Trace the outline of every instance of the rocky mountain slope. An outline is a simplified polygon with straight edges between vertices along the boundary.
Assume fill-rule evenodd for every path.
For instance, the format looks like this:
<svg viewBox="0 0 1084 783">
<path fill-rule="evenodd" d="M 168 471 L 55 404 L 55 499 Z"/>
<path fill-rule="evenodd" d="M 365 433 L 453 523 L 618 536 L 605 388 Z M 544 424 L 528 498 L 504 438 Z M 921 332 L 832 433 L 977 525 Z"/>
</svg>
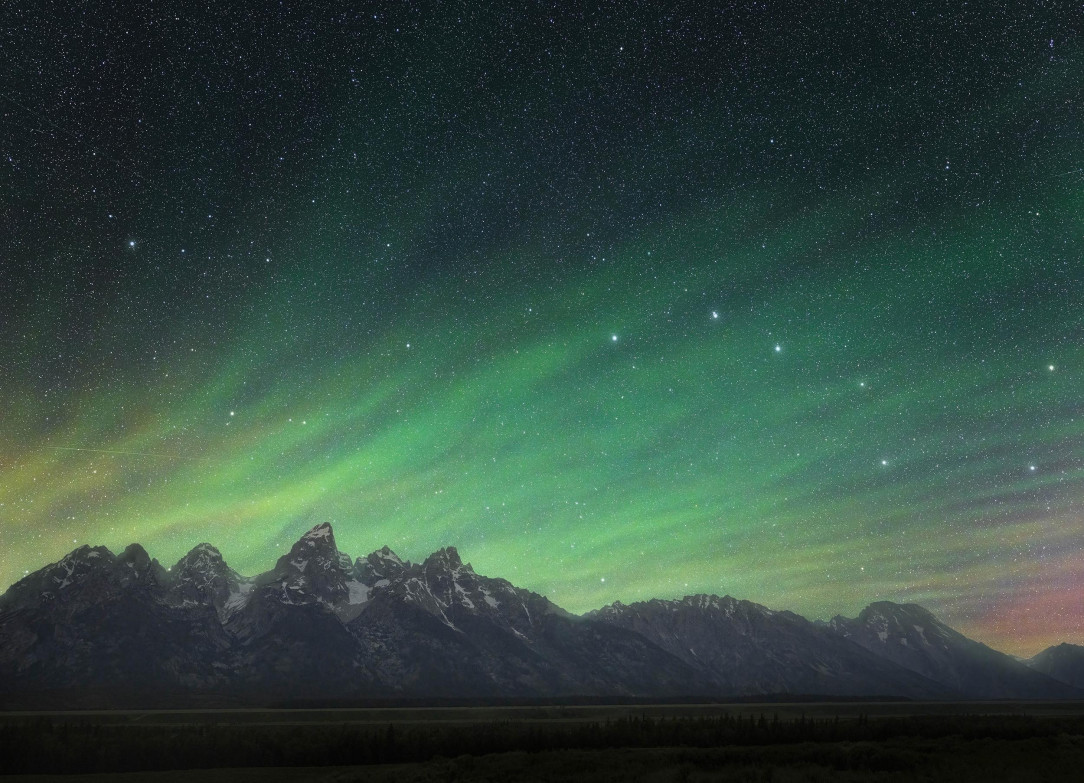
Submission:
<svg viewBox="0 0 1084 783">
<path fill-rule="evenodd" d="M 607 607 L 580 617 L 568 613 L 543 596 L 476 572 L 450 546 L 417 563 L 405 562 L 386 547 L 356 560 L 339 551 L 329 524 L 310 529 L 268 572 L 249 578 L 232 571 L 215 546 L 199 544 L 168 571 L 135 543 L 118 556 L 103 547 L 83 547 L 11 586 L 0 599 L 0 706 L 174 706 L 184 704 L 270 704 L 293 700 L 322 701 L 459 698 L 702 698 L 768 695 L 928 698 L 1051 698 L 1079 692 L 950 630 L 919 608 L 876 603 L 854 620 L 835 619 L 826 626 L 731 597 L 703 596 Z"/>
<path fill-rule="evenodd" d="M 952 691 L 921 675 L 892 664 L 831 631 L 790 612 L 772 610 L 751 602 L 728 597 L 697 595 L 674 601 L 654 600 L 628 606 L 618 603 L 591 614 L 596 618 L 639 633 L 691 666 L 706 672 L 716 691 L 737 694 L 812 694 L 842 696 L 893 696 L 911 698 L 942 698 L 954 695 Z"/>
</svg>

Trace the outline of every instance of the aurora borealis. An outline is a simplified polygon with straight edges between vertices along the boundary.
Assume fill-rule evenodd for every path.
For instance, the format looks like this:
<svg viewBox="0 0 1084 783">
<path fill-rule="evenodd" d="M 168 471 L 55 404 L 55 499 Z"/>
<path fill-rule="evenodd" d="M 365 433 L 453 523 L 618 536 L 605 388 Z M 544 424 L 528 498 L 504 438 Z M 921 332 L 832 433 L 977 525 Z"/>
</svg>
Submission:
<svg viewBox="0 0 1084 783">
<path fill-rule="evenodd" d="M 1027 2 L 980 9 L 957 3 L 691 4 L 251 3 L 212 8 L 176 1 L 150 4 L 56 2 L 0 11 L 0 578 L 4 586 L 86 542 L 118 549 L 136 540 L 167 566 L 200 541 L 212 541 L 242 574 L 265 570 L 311 525 L 332 522 L 340 548 L 357 557 L 386 544 L 412 560 L 451 544 L 479 571 L 545 594 L 572 612 L 653 597 L 725 593 L 822 619 L 882 599 L 920 602 L 958 629 L 1004 651 L 1029 655 L 1056 641 L 1084 642 L 1084 67 L 1079 8 Z"/>
</svg>

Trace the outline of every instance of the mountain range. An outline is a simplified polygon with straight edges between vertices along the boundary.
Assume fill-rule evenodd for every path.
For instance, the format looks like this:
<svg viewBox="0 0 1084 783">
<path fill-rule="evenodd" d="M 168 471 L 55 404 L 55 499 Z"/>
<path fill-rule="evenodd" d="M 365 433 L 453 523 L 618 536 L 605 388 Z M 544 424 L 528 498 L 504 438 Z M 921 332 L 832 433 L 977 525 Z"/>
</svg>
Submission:
<svg viewBox="0 0 1084 783">
<path fill-rule="evenodd" d="M 403 700 L 833 698 L 954 699 L 1051 699 L 1084 697 L 1084 647 L 1062 644 L 1023 662 L 961 635 L 919 606 L 877 601 L 852 619 L 837 616 L 825 624 L 727 596 L 701 595 L 610 606 L 579 616 L 505 580 L 479 575 L 449 546 L 416 563 L 403 560 L 386 547 L 356 560 L 339 551 L 330 524 L 311 528 L 268 572 L 248 578 L 230 568 L 214 545 L 199 544 L 168 571 L 135 543 L 118 555 L 105 548 L 84 546 L 14 584 L 0 598 L 0 707 L 93 707 L 375 702 Z"/>
</svg>

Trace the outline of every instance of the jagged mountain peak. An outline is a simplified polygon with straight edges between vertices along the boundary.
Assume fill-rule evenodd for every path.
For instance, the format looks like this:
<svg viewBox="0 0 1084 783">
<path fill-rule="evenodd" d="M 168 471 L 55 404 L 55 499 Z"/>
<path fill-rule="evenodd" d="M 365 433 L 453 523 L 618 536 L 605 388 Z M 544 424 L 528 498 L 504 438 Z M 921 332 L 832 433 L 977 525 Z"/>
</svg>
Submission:
<svg viewBox="0 0 1084 783">
<path fill-rule="evenodd" d="M 408 569 L 411 565 L 408 561 L 404 561 L 386 545 L 371 553 L 364 559 L 358 558 L 354 565 L 354 571 L 358 579 L 364 583 L 371 586 L 380 580 L 393 578 Z"/>
<path fill-rule="evenodd" d="M 184 555 L 170 570 L 172 582 L 168 595 L 172 603 L 182 605 L 194 605 L 208 601 L 223 618 L 243 603 L 252 587 L 251 580 L 242 577 L 230 568 L 217 548 L 207 543 L 201 543 Z"/>
<path fill-rule="evenodd" d="M 43 590 L 62 590 L 90 573 L 105 573 L 111 571 L 117 562 L 117 558 L 112 551 L 103 546 L 91 547 L 87 545 L 82 545 L 66 555 L 57 562 L 49 565 L 37 572 L 26 577 L 15 585 L 13 589 L 23 586 L 31 587 L 35 580 L 39 578 L 44 581 Z"/>
<path fill-rule="evenodd" d="M 235 578 L 240 578 L 227 564 L 220 550 L 209 544 L 201 543 L 180 558 L 176 564 L 169 569 L 176 579 L 182 579 L 198 575 L 204 578 L 210 578 L 218 576 L 231 576 Z"/>
<path fill-rule="evenodd" d="M 306 539 L 318 539 L 329 538 L 333 539 L 334 535 L 333 529 L 330 523 L 324 522 L 316 525 L 307 532 L 303 537 Z"/>
<path fill-rule="evenodd" d="M 440 549 L 430 555 L 423 563 L 423 569 L 427 572 L 437 569 L 442 569 L 452 571 L 465 571 L 473 573 L 473 569 L 470 564 L 464 564 L 455 546 L 449 546 Z"/>
<path fill-rule="evenodd" d="M 191 549 L 188 554 L 206 554 L 213 557 L 221 557 L 221 551 L 213 545 L 207 542 L 201 542 Z"/>
<path fill-rule="evenodd" d="M 697 595 L 686 596 L 679 602 L 685 605 L 706 610 L 722 611 L 729 614 L 738 609 L 742 609 L 767 616 L 773 616 L 776 612 L 764 606 L 748 600 L 735 598 L 729 595 L 720 596 L 712 594 L 695 594 Z"/>
<path fill-rule="evenodd" d="M 285 572 L 293 571 L 298 572 L 337 570 L 351 571 L 352 567 L 350 558 L 339 552 L 331 525 L 327 523 L 321 523 L 311 529 L 295 542 L 288 553 L 279 558 L 273 573 L 281 575 Z"/>
<path fill-rule="evenodd" d="M 156 559 L 152 559 L 142 545 L 135 543 L 128 545 L 116 559 L 118 565 L 127 566 L 129 576 L 139 582 L 149 581 L 159 584 L 165 584 L 169 579 L 167 571 Z"/>
<path fill-rule="evenodd" d="M 147 568 L 151 562 L 151 558 L 143 546 L 137 543 L 133 543 L 128 545 L 118 557 L 118 561 L 141 570 Z"/>
<path fill-rule="evenodd" d="M 877 601 L 871 603 L 859 613 L 858 619 L 864 621 L 869 618 L 875 617 L 894 618 L 904 620 L 909 620 L 933 622 L 938 622 L 930 611 L 918 604 L 910 603 L 897 603 L 890 601 Z"/>
<path fill-rule="evenodd" d="M 191 569 L 206 570 L 217 570 L 222 567 L 227 567 L 222 553 L 216 547 L 208 543 L 200 543 L 179 559 L 177 563 L 171 568 L 171 572 L 177 572 Z"/>
<path fill-rule="evenodd" d="M 118 556 L 106 547 L 82 545 L 68 553 L 58 561 L 48 565 L 16 582 L 0 599 L 0 605 L 15 607 L 30 607 L 63 599 L 67 601 L 73 596 L 93 595 L 91 601 L 129 587 L 138 586 L 142 589 L 156 590 L 168 582 L 168 575 L 157 560 L 152 560 L 140 544 L 131 544 Z"/>
<path fill-rule="evenodd" d="M 599 611 L 623 612 L 635 612 L 653 609 L 674 612 L 685 610 L 692 610 L 709 613 L 719 613 L 731 618 L 736 614 L 769 617 L 779 615 L 798 616 L 786 611 L 778 611 L 745 599 L 739 599 L 729 595 L 720 596 L 715 594 L 700 593 L 672 599 L 662 599 L 654 598 L 646 601 L 627 604 L 617 601 Z"/>
<path fill-rule="evenodd" d="M 315 526 L 305 533 L 294 545 L 293 549 L 301 548 L 338 551 L 333 529 L 330 523 L 325 522 Z"/>
<path fill-rule="evenodd" d="M 681 599 L 656 599 L 628 604 L 617 601 L 591 614 L 608 615 L 650 612 L 657 611 L 675 612 L 690 610 L 720 613 L 732 618 L 736 613 L 769 617 L 778 613 L 759 604 L 727 595 L 721 597 L 713 594 L 684 595 Z"/>
<path fill-rule="evenodd" d="M 101 559 L 106 562 L 110 562 L 115 561 L 116 557 L 111 550 L 104 546 L 99 546 L 93 547 L 84 544 L 73 550 L 63 557 L 60 562 L 83 561 L 93 561 Z"/>
<path fill-rule="evenodd" d="M 365 559 L 358 558 L 358 564 L 366 562 L 376 565 L 384 563 L 401 566 L 410 566 L 409 561 L 404 561 L 392 550 L 386 544 L 383 547 L 370 553 Z"/>
<path fill-rule="evenodd" d="M 901 604 L 889 601 L 876 601 L 867 606 L 853 619 L 836 616 L 829 622 L 828 627 L 848 637 L 864 636 L 872 644 L 874 637 L 880 645 L 893 643 L 914 649 L 929 648 L 945 649 L 965 637 L 940 621 L 926 608 L 914 603 Z"/>
<path fill-rule="evenodd" d="M 326 522 L 313 527 L 295 542 L 288 553 L 280 557 L 273 569 L 254 578 L 257 587 L 274 595 L 279 603 L 290 604 L 322 603 L 330 607 L 336 607 L 348 602 L 352 593 L 350 583 L 354 578 L 354 567 L 349 556 L 339 552 L 331 525 Z"/>
</svg>

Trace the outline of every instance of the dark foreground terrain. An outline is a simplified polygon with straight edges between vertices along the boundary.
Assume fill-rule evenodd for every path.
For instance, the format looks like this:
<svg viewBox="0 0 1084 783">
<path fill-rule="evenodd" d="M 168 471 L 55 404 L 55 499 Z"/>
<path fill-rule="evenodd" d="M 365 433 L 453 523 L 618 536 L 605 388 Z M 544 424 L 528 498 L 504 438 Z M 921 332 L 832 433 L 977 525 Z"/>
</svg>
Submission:
<svg viewBox="0 0 1084 783">
<path fill-rule="evenodd" d="M 791 781 L 910 780 L 1013 781 L 1078 780 L 1084 767 L 1084 703 L 1058 703 L 693 705 L 391 709 L 57 713 L 11 713 L 0 715 L 0 770 L 15 780 L 223 781 L 396 781 Z"/>
</svg>

